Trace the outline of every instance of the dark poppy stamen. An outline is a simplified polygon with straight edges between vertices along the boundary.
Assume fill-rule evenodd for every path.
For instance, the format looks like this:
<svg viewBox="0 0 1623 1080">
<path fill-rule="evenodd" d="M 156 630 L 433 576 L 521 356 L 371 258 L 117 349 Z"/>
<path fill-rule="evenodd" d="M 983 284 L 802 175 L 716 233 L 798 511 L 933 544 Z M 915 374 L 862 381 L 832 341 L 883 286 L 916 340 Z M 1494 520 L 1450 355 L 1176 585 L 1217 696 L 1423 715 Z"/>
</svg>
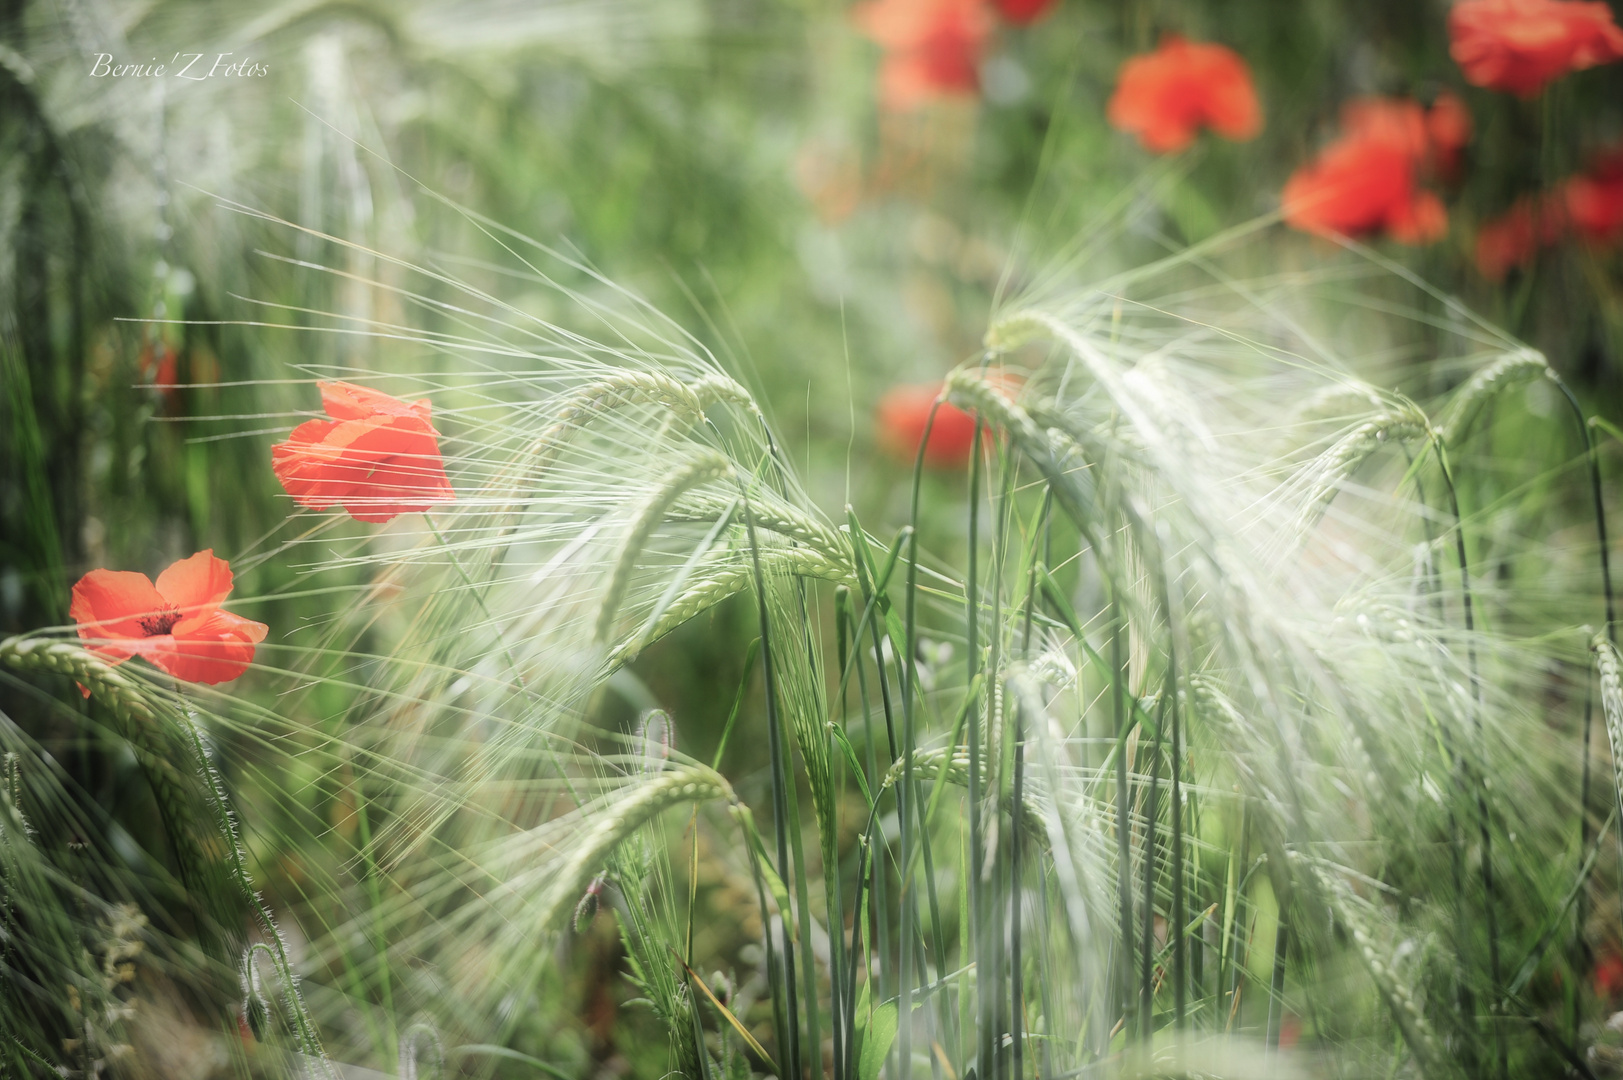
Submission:
<svg viewBox="0 0 1623 1080">
<path fill-rule="evenodd" d="M 169 634 L 182 617 L 179 611 L 171 608 L 156 614 L 139 618 L 138 622 L 147 637 Z"/>
</svg>

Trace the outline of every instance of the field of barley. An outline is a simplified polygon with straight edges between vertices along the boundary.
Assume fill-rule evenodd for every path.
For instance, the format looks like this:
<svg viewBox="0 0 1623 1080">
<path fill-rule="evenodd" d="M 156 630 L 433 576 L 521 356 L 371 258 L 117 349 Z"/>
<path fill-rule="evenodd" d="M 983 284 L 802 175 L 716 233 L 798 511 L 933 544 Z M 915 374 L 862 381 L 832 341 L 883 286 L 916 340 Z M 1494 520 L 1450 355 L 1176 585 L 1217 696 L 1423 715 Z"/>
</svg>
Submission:
<svg viewBox="0 0 1623 1080">
<path fill-rule="evenodd" d="M 1623 1077 L 1623 234 L 1623 6 L 1599 0 L 377 0 L 0 0 L 0 1078 L 379 1080 L 1014 1080 Z"/>
</svg>

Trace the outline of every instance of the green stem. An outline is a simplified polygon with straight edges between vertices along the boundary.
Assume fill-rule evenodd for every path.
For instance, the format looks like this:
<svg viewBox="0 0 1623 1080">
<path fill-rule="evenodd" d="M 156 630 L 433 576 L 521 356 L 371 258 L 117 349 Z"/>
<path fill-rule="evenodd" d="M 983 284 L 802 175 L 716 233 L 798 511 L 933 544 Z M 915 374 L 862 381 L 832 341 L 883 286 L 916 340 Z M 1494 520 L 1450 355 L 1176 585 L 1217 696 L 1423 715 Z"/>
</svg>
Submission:
<svg viewBox="0 0 1623 1080">
<path fill-rule="evenodd" d="M 980 873 L 984 862 L 984 837 L 982 819 L 982 755 L 978 702 L 971 702 L 967 715 L 969 864 L 964 871 L 969 894 L 969 922 L 976 972 L 977 1073 L 982 1079 L 992 1075 L 995 1046 L 990 1010 L 993 998 L 982 992 L 991 980 L 984 939 L 984 925 L 987 921 Z M 982 464 L 982 428 L 976 423 L 969 466 L 967 571 L 965 580 L 966 678 L 972 686 L 979 672 L 980 653 L 979 630 L 979 577 L 978 554 L 980 495 Z"/>
<path fill-rule="evenodd" d="M 1155 737 L 1149 763 L 1149 784 L 1144 807 L 1145 831 L 1142 882 L 1143 897 L 1140 984 L 1139 1037 L 1147 1043 L 1153 1039 L 1154 993 L 1153 970 L 1155 949 L 1154 934 L 1154 888 L 1157 859 L 1156 855 L 1159 769 L 1162 752 L 1162 723 L 1166 702 L 1164 694 L 1157 710 Z M 1168 934 L 1181 935 L 1181 925 L 1169 922 Z"/>
<path fill-rule="evenodd" d="M 777 866 L 780 878 L 788 876 L 790 870 L 789 835 L 791 818 L 788 763 L 772 657 L 771 632 L 764 576 L 761 567 L 752 504 L 740 480 L 756 591 L 768 728 Z M 802 1060 L 799 1036 L 799 1017 L 794 950 L 789 921 L 794 913 L 779 911 L 779 926 L 784 962 L 785 1034 L 788 1040 L 787 1055 L 792 1080 L 801 1080 Z"/>
<path fill-rule="evenodd" d="M 1482 854 L 1480 871 L 1484 889 L 1484 901 L 1489 950 L 1491 999 L 1489 1005 L 1490 1022 L 1493 1027 L 1499 1075 L 1503 1079 L 1508 1073 L 1508 1043 L 1500 1018 L 1502 985 L 1499 950 L 1496 887 L 1492 864 L 1491 824 L 1483 777 L 1473 781 L 1476 796 Z M 1455 546 L 1461 582 L 1464 627 L 1466 632 L 1469 672 L 1473 690 L 1472 726 L 1478 747 L 1485 750 L 1480 679 L 1475 642 L 1473 603 L 1465 538 L 1465 528 L 1455 483 L 1441 441 L 1434 439 L 1433 445 L 1449 496 L 1451 510 L 1455 520 Z"/>
<path fill-rule="evenodd" d="M 1126 746 L 1129 728 L 1125 705 L 1123 638 L 1124 631 L 1117 597 L 1112 589 L 1109 605 L 1111 631 L 1110 660 L 1112 712 L 1116 733 L 1115 764 L 1120 956 L 1118 963 L 1118 1007 L 1130 1041 L 1132 1035 L 1131 1018 L 1135 996 L 1133 964 L 1135 952 L 1131 882 L 1131 857 L 1129 779 L 1126 758 Z"/>
</svg>

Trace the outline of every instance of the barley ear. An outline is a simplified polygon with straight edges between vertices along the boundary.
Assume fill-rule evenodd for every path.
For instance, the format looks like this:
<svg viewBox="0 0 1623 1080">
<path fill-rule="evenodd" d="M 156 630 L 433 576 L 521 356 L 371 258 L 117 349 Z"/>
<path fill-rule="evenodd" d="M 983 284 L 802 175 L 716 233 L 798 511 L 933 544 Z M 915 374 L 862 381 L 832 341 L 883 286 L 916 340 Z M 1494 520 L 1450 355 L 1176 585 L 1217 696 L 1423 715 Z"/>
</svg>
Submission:
<svg viewBox="0 0 1623 1080">
<path fill-rule="evenodd" d="M 552 876 L 553 883 L 542 906 L 542 931 L 549 932 L 566 925 L 582 894 L 600 870 L 611 852 L 664 810 L 680 804 L 705 802 L 716 799 L 734 800 L 732 789 L 725 779 L 704 765 L 689 764 L 656 773 L 634 786 L 629 794 L 594 811 L 588 826 L 572 840 L 573 852 Z"/>
<path fill-rule="evenodd" d="M 594 639 L 599 645 L 606 642 L 613 627 L 614 618 L 627 589 L 638 557 L 672 505 L 689 489 L 732 474 L 732 463 L 715 451 L 703 450 L 668 474 L 657 488 L 636 510 L 614 563 L 608 586 L 599 609 L 595 625 Z"/>
<path fill-rule="evenodd" d="M 1439 432 L 1445 445 L 1456 443 L 1466 432 L 1472 422 L 1490 400 L 1503 390 L 1542 377 L 1552 377 L 1553 373 L 1543 355 L 1535 350 L 1528 348 L 1509 353 L 1480 369 L 1454 393 L 1444 417 L 1439 425 Z"/>
</svg>

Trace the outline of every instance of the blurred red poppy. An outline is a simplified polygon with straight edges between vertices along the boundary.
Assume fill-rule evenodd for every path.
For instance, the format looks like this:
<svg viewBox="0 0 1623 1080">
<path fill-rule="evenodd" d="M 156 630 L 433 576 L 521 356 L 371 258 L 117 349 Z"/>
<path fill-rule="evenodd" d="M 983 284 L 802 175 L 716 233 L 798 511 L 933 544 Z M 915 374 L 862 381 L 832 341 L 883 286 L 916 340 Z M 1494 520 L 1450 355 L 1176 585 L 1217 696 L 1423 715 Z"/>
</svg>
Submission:
<svg viewBox="0 0 1623 1080">
<path fill-rule="evenodd" d="M 1341 119 L 1344 136 L 1377 139 L 1391 144 L 1417 160 L 1424 159 L 1431 147 L 1431 135 L 1427 112 L 1415 101 L 1403 98 L 1362 97 L 1353 99 L 1342 106 Z"/>
<path fill-rule="evenodd" d="M 1623 146 L 1602 155 L 1592 162 L 1588 171 L 1567 181 L 1562 192 L 1565 211 L 1575 232 L 1590 243 L 1608 245 L 1623 241 Z"/>
<path fill-rule="evenodd" d="M 1616 26 L 1607 3 L 1578 0 L 1461 0 L 1450 11 L 1448 24 L 1452 56 L 1472 84 L 1529 98 L 1538 94 L 1547 84 L 1563 75 L 1623 58 L 1623 31 Z"/>
<path fill-rule="evenodd" d="M 893 388 L 880 399 L 877 409 L 878 438 L 882 448 L 897 461 L 912 465 L 940 390 L 939 385 L 912 385 Z M 973 445 L 975 421 L 969 414 L 949 403 L 943 402 L 936 411 L 924 455 L 925 463 L 934 468 L 962 468 L 968 461 Z"/>
<path fill-rule="evenodd" d="M 160 341 L 148 342 L 143 348 L 139 358 L 139 369 L 141 377 L 158 390 L 163 397 L 167 398 L 173 395 L 177 378 L 177 352 L 168 342 Z"/>
<path fill-rule="evenodd" d="M 1615 1000 L 1623 988 L 1623 955 L 1614 949 L 1608 949 L 1596 961 L 1592 974 L 1592 980 L 1596 996 L 1607 1001 Z"/>
<path fill-rule="evenodd" d="M 454 501 L 455 495 L 444 469 L 436 430 L 430 422 L 431 406 L 427 398 L 408 403 L 369 388 L 345 382 L 319 383 L 325 409 L 333 421 L 310 420 L 295 428 L 286 442 L 272 446 L 273 470 L 289 494 L 302 506 L 321 509 L 341 503 L 355 520 L 384 523 L 403 513 L 426 510 L 435 505 Z"/>
<path fill-rule="evenodd" d="M 1055 0 L 992 0 L 1003 18 L 1012 23 L 1023 24 L 1036 21 L 1046 14 L 1055 4 Z"/>
<path fill-rule="evenodd" d="M 1385 99 L 1361 99 L 1348 104 L 1343 110 L 1344 135 L 1323 150 L 1316 160 L 1292 173 L 1281 195 L 1284 220 L 1293 227 L 1311 232 L 1357 236 L 1383 233 L 1403 243 L 1420 244 L 1439 239 L 1447 229 L 1447 213 L 1436 195 L 1419 187 L 1419 176 L 1432 145 L 1424 111 L 1413 101 Z"/>
<path fill-rule="evenodd" d="M 852 16 L 863 33 L 886 50 L 880 69 L 880 98 L 882 106 L 893 111 L 908 111 L 937 98 L 973 97 L 979 93 L 979 65 L 983 47 L 992 27 L 992 18 L 983 0 L 874 0 L 855 9 Z"/>
<path fill-rule="evenodd" d="M 1506 213 L 1483 224 L 1478 231 L 1475 252 L 1476 265 L 1483 276 L 1496 282 L 1504 279 L 1511 269 L 1525 266 L 1531 263 L 1539 248 L 1557 243 L 1563 233 L 1564 217 L 1559 201 L 1548 198 L 1523 197 L 1517 200 Z"/>
<path fill-rule="evenodd" d="M 876 410 L 879 445 L 884 451 L 898 461 L 910 465 L 914 462 L 932 409 L 941 390 L 940 384 L 928 385 L 905 385 L 892 388 L 881 397 Z M 970 414 L 948 402 L 943 402 L 936 411 L 925 453 L 925 463 L 934 468 L 961 468 L 967 464 L 972 450 L 976 424 Z M 1023 380 L 1009 371 L 993 369 L 985 377 L 1009 395 L 1017 393 Z"/>
<path fill-rule="evenodd" d="M 1425 126 L 1439 173 L 1445 181 L 1451 182 L 1457 179 L 1462 152 L 1472 139 L 1474 128 L 1472 116 L 1462 100 L 1453 92 L 1443 91 L 1437 95 L 1425 116 Z"/>
<path fill-rule="evenodd" d="M 92 642 L 87 648 L 116 664 L 138 654 L 179 680 L 215 684 L 236 679 L 252 661 L 256 644 L 265 638 L 268 626 L 219 609 L 234 584 L 229 562 L 215 557 L 211 548 L 174 563 L 160 574 L 155 583 L 142 573 L 96 569 L 83 576 L 73 588 L 69 614 L 78 625 L 79 638 Z"/>
<path fill-rule="evenodd" d="M 1123 64 L 1116 88 L 1107 106 L 1107 117 L 1112 126 L 1137 136 L 1145 148 L 1158 154 L 1186 149 L 1201 128 L 1209 128 L 1231 139 L 1246 140 L 1259 134 L 1264 120 L 1248 66 L 1236 52 L 1219 44 L 1189 42 L 1169 34 L 1154 52 L 1133 57 Z"/>
</svg>

